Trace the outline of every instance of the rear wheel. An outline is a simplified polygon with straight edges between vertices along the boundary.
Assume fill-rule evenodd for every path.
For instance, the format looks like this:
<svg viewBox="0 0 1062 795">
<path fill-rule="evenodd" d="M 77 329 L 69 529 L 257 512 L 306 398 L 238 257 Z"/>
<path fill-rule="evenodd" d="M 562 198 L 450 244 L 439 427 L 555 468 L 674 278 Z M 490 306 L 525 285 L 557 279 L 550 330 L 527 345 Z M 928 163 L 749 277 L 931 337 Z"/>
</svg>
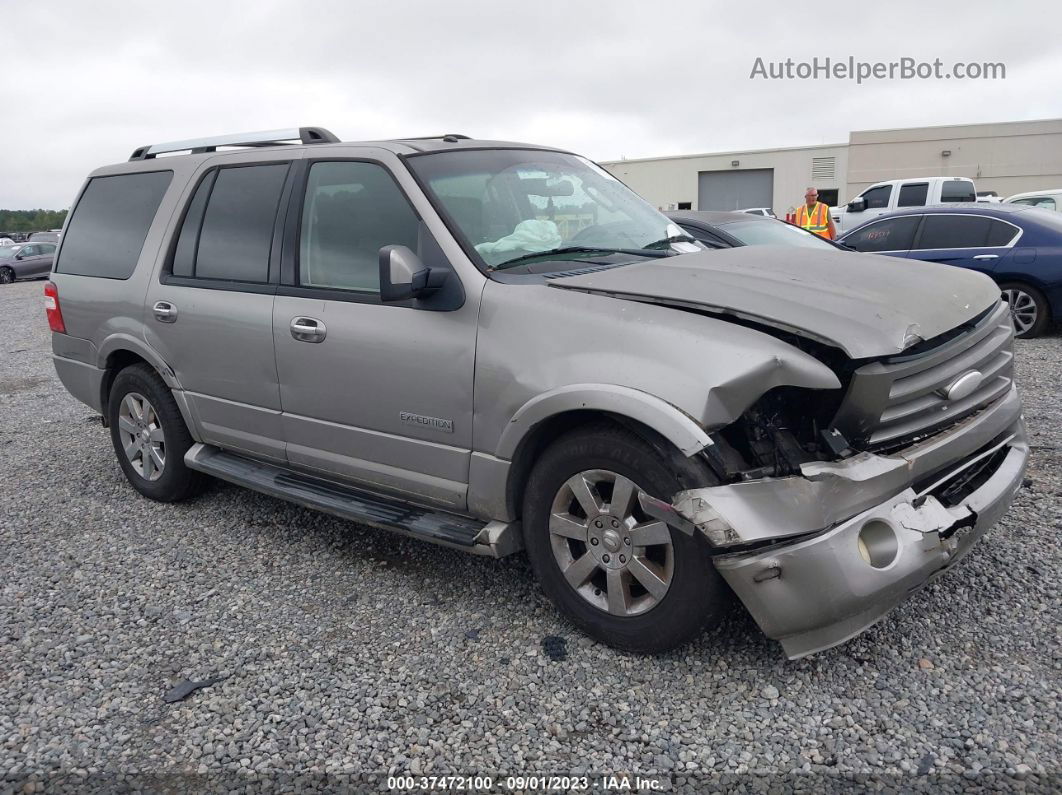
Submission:
<svg viewBox="0 0 1062 795">
<path fill-rule="evenodd" d="M 13 270 L 9 266 L 0 267 L 0 284 L 9 284 L 15 281 L 15 275 Z"/>
<path fill-rule="evenodd" d="M 1044 296 L 1038 289 L 1022 283 L 1012 282 L 999 285 L 1004 299 L 1009 304 L 1015 335 L 1020 338 L 1031 338 L 1041 335 L 1046 329 L 1051 320 L 1050 309 Z"/>
<path fill-rule="evenodd" d="M 699 536 L 690 537 L 643 513 L 637 496 L 641 491 L 663 498 L 690 486 L 653 446 L 632 433 L 610 424 L 567 434 L 552 444 L 535 464 L 526 489 L 523 512 L 524 537 L 530 560 L 543 590 L 561 612 L 591 637 L 622 649 L 646 653 L 662 652 L 683 644 L 720 619 L 728 602 L 728 589 L 709 558 L 706 540 Z"/>
<path fill-rule="evenodd" d="M 141 364 L 128 367 L 119 373 L 112 386 L 108 403 L 108 417 L 113 445 L 120 464 L 129 482 L 143 495 L 157 501 L 170 502 L 181 500 L 201 491 L 204 476 L 184 466 L 184 456 L 193 442 L 170 390 L 150 366 Z"/>
</svg>

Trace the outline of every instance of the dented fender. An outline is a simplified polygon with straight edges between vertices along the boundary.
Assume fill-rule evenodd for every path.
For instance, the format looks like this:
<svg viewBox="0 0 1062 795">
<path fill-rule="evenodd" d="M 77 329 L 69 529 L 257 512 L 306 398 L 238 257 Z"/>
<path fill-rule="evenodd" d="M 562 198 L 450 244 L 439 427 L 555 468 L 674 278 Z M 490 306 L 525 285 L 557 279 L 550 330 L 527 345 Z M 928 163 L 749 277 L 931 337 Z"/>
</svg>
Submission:
<svg viewBox="0 0 1062 795">
<path fill-rule="evenodd" d="M 591 409 L 630 417 L 658 431 L 689 457 L 709 444 L 708 433 L 734 422 L 767 391 L 782 385 L 827 391 L 842 387 L 836 373 L 807 353 L 766 333 L 695 313 L 531 284 L 515 290 L 491 280 L 484 288 L 476 361 L 472 450 L 509 461 L 520 442 L 537 423 L 567 411 Z"/>
</svg>

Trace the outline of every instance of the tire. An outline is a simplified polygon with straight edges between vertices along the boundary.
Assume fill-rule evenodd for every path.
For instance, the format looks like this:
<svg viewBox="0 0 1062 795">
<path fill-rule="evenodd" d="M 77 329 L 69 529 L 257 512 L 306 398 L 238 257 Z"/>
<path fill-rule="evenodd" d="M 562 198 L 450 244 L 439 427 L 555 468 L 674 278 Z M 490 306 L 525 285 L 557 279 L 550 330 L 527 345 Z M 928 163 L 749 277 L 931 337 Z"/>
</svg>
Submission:
<svg viewBox="0 0 1062 795">
<path fill-rule="evenodd" d="M 0 284 L 9 284 L 15 282 L 15 273 L 9 266 L 0 267 Z"/>
<path fill-rule="evenodd" d="M 1044 333 L 1052 319 L 1049 305 L 1041 292 L 1034 287 L 1020 282 L 1006 282 L 999 285 L 1004 298 L 1011 305 L 1011 314 L 1016 336 L 1023 339 L 1034 338 Z"/>
<path fill-rule="evenodd" d="M 677 491 L 710 482 L 705 473 L 691 473 L 689 461 L 676 462 L 642 438 L 615 424 L 601 424 L 571 432 L 554 441 L 542 454 L 531 471 L 523 501 L 523 531 L 526 550 L 540 586 L 559 611 L 586 634 L 616 648 L 641 653 L 659 653 L 681 646 L 721 620 L 730 602 L 730 591 L 710 560 L 707 540 L 698 534 L 692 537 L 643 515 L 635 495 L 640 488 L 655 497 L 668 498 Z M 580 482 L 593 484 L 593 489 L 583 493 L 609 512 L 592 519 L 575 494 Z M 622 477 L 634 484 L 634 498 L 619 497 L 620 504 L 634 505 L 629 512 L 615 505 L 617 488 L 629 493 Z M 578 526 L 585 519 L 585 542 Z M 642 583 L 652 583 L 653 592 Z"/>
<path fill-rule="evenodd" d="M 194 495 L 202 489 L 205 479 L 203 475 L 185 466 L 183 457 L 194 442 L 190 435 L 171 392 L 154 369 L 145 363 L 124 368 L 115 379 L 110 391 L 107 410 L 112 442 L 121 467 L 131 485 L 144 496 L 160 502 L 175 502 Z"/>
</svg>

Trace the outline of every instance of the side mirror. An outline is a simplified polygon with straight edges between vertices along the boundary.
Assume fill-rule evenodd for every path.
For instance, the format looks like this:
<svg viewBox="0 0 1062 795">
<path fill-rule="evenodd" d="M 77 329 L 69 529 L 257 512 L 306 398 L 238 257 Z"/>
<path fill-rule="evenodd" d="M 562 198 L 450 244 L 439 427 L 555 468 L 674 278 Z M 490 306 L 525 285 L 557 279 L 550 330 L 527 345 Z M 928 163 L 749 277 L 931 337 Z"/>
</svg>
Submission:
<svg viewBox="0 0 1062 795">
<path fill-rule="evenodd" d="M 445 281 L 448 270 L 428 268 L 412 250 L 407 247 L 399 245 L 389 245 L 380 248 L 379 255 L 380 294 L 382 302 L 395 302 L 424 297 L 436 291 Z"/>
<path fill-rule="evenodd" d="M 866 200 L 862 197 L 857 197 L 848 203 L 847 207 L 848 211 L 857 213 L 862 212 L 866 209 Z"/>
</svg>

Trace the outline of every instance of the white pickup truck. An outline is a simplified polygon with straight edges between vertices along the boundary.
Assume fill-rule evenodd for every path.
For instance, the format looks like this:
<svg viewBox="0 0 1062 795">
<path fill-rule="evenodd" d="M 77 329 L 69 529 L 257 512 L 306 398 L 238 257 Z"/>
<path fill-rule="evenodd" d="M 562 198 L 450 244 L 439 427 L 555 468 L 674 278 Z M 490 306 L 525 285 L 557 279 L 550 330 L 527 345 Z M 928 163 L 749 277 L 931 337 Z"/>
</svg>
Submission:
<svg viewBox="0 0 1062 795">
<path fill-rule="evenodd" d="M 832 208 L 831 213 L 839 234 L 845 232 L 879 216 L 903 208 L 931 205 L 952 202 L 975 202 L 977 198 L 974 182 L 968 178 L 939 176 L 934 177 L 911 178 L 879 182 L 867 188 L 845 205 Z"/>
</svg>

